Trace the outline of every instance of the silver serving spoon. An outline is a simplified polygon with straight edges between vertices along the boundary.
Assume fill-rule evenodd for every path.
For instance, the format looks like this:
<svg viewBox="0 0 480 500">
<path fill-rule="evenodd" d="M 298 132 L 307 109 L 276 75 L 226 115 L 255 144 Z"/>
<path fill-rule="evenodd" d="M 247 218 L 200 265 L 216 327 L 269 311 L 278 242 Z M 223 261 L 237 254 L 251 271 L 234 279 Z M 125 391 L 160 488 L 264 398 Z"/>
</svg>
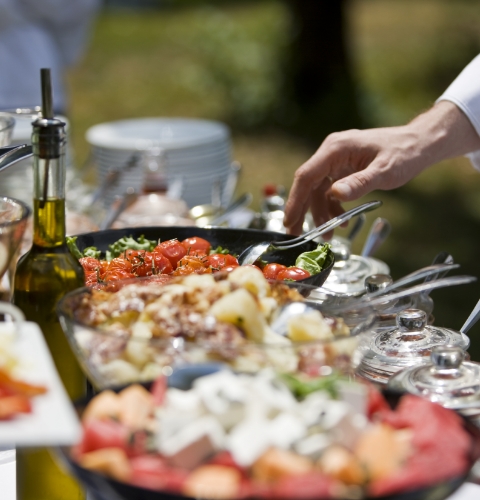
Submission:
<svg viewBox="0 0 480 500">
<path fill-rule="evenodd" d="M 480 300 L 479 300 L 469 316 L 460 330 L 460 333 L 466 334 L 471 327 L 480 319 Z"/>
<path fill-rule="evenodd" d="M 373 223 L 368 236 L 361 253 L 361 256 L 366 257 L 370 257 L 374 255 L 374 254 L 389 235 L 391 230 L 391 226 L 387 219 L 378 217 Z"/>
<path fill-rule="evenodd" d="M 289 320 L 296 316 L 307 314 L 310 312 L 318 311 L 320 310 L 309 305 L 305 302 L 290 302 L 281 307 L 272 319 L 270 326 L 273 331 L 278 334 L 285 337 L 288 336 Z M 372 328 L 376 321 L 376 315 L 373 313 L 367 313 L 361 322 L 350 330 L 350 336 L 356 336 Z"/>
<path fill-rule="evenodd" d="M 356 207 L 338 216 L 319 226 L 299 237 L 290 240 L 280 241 L 263 242 L 252 245 L 242 252 L 238 258 L 240 265 L 247 265 L 252 264 L 258 260 L 263 254 L 273 250 L 284 250 L 296 247 L 304 244 L 305 242 L 310 241 L 327 232 L 332 230 L 357 215 L 378 208 L 383 203 L 379 201 L 372 201 Z"/>
<path fill-rule="evenodd" d="M 439 274 L 443 274 L 451 270 L 459 268 L 461 265 L 453 263 L 454 264 L 437 264 L 425 267 L 411 273 L 397 280 L 386 286 L 368 294 L 368 297 L 371 299 L 391 293 L 391 292 L 421 279 L 425 279 L 425 282 L 434 281 Z"/>
<path fill-rule="evenodd" d="M 430 315 L 434 308 L 434 302 L 430 295 L 430 291 L 421 293 L 417 296 L 416 303 L 416 307 L 425 311 L 428 311 Z M 453 264 L 454 262 L 453 258 L 448 252 L 442 251 L 435 256 L 433 260 L 432 265 L 441 264 Z M 426 277 L 425 282 L 441 278 L 446 276 L 449 270 L 447 269 Z"/>
</svg>

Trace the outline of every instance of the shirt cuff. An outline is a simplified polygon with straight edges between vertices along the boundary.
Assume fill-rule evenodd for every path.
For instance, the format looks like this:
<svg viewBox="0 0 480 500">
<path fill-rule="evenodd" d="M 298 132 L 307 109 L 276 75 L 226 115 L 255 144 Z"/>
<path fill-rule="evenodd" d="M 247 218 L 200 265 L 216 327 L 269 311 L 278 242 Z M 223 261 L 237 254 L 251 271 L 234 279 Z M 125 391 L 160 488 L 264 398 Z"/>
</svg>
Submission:
<svg viewBox="0 0 480 500">
<path fill-rule="evenodd" d="M 436 102 L 444 100 L 452 102 L 463 111 L 480 137 L 480 54 L 468 64 L 442 95 L 438 98 Z M 480 150 L 465 155 L 476 169 L 480 171 Z"/>
</svg>

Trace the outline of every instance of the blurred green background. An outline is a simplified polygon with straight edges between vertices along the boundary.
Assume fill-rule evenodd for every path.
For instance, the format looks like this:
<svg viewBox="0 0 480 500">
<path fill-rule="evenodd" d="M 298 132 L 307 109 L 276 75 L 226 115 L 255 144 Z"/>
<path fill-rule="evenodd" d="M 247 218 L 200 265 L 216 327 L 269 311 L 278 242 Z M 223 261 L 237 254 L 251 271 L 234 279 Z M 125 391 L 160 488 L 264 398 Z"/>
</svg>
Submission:
<svg viewBox="0 0 480 500">
<path fill-rule="evenodd" d="M 95 24 L 89 48 L 81 63 L 68 76 L 72 103 L 69 112 L 76 163 L 81 168 L 87 161 L 89 150 L 84 135 L 88 127 L 101 122 L 133 117 L 156 116 L 196 117 L 220 120 L 231 126 L 235 158 L 244 165 L 237 193 L 249 191 L 254 195 L 254 208 L 258 208 L 263 184 L 275 182 L 289 188 L 296 168 L 308 159 L 328 133 L 345 128 L 401 125 L 432 105 L 458 73 L 480 50 L 480 1 L 469 0 L 379 0 L 319 1 L 311 0 L 203 1 L 173 0 L 169 2 L 114 0 L 107 2 Z M 380 215 L 392 223 L 392 234 L 375 256 L 387 262 L 395 279 L 428 264 L 441 249 L 450 252 L 461 267 L 459 273 L 480 276 L 480 176 L 464 157 L 433 166 L 407 185 L 392 192 L 377 192 L 368 198 L 382 200 L 385 205 L 368 217 L 368 223 L 356 241 L 353 250 L 360 251 L 372 220 Z M 480 296 L 480 284 L 434 291 L 436 325 L 459 329 Z M 480 361 L 480 323 L 471 330 L 471 357 Z M 323 4 L 324 9 L 316 19 L 313 12 Z"/>
</svg>

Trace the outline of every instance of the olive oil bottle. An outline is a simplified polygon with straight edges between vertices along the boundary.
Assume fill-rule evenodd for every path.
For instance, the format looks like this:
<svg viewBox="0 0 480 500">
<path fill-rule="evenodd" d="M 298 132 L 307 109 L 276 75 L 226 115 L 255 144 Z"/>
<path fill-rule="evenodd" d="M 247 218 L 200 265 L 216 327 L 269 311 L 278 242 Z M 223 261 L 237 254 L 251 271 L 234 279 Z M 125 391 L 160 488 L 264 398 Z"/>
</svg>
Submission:
<svg viewBox="0 0 480 500">
<path fill-rule="evenodd" d="M 65 293 L 84 285 L 83 269 L 69 251 L 65 239 L 65 149 L 66 143 L 65 124 L 52 116 L 50 71 L 42 69 L 42 97 L 43 105 L 42 116 L 33 123 L 32 143 L 34 176 L 33 243 L 31 249 L 19 260 L 15 273 L 13 292 L 13 301 L 24 313 L 28 321 L 39 323 L 65 388 L 72 399 L 80 397 L 85 393 L 86 381 L 59 323 L 55 308 L 58 301 Z M 83 492 L 73 478 L 61 471 L 47 450 L 35 450 L 17 451 L 17 500 L 76 500 L 84 498 Z"/>
</svg>

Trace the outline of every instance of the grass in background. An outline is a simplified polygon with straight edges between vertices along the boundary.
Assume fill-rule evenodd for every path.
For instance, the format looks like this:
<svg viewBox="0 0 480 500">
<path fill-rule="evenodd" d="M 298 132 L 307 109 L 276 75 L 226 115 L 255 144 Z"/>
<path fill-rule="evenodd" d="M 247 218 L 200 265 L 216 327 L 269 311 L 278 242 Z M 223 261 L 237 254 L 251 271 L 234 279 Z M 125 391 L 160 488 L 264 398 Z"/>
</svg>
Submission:
<svg viewBox="0 0 480 500">
<path fill-rule="evenodd" d="M 282 69 L 284 52 L 292 37 L 288 11 L 280 0 L 173 10 L 143 11 L 105 11 L 98 20 L 89 51 L 81 64 L 70 74 L 72 138 L 78 165 L 82 165 L 89 153 L 84 134 L 88 127 L 105 121 L 142 116 L 175 116 L 198 117 L 226 121 L 232 125 L 234 158 L 244 164 L 238 192 L 250 191 L 255 195 L 254 207 L 258 207 L 262 185 L 274 181 L 290 187 L 295 169 L 314 152 L 302 139 L 262 128 L 250 133 L 244 131 L 263 120 L 282 98 L 283 78 Z M 476 2 L 436 0 L 351 0 L 349 14 L 350 41 L 363 114 L 372 126 L 386 126 L 404 123 L 433 103 L 460 70 L 480 49 L 479 29 L 480 13 Z M 480 276 L 480 177 L 464 158 L 433 166 L 406 186 L 395 191 L 375 193 L 368 198 L 384 200 L 384 206 L 368 217 L 370 224 L 376 216 L 388 217 L 393 227 L 392 234 L 376 255 L 390 265 L 393 277 L 397 278 L 429 263 L 440 249 L 449 251 L 462 266 L 461 273 Z M 458 329 L 480 296 L 480 286 L 476 285 L 434 292 L 436 324 Z M 480 342 L 474 340 L 471 352 L 475 359 L 480 359 Z M 356 242 L 354 250 L 359 251 L 368 231 L 367 226 Z"/>
</svg>

